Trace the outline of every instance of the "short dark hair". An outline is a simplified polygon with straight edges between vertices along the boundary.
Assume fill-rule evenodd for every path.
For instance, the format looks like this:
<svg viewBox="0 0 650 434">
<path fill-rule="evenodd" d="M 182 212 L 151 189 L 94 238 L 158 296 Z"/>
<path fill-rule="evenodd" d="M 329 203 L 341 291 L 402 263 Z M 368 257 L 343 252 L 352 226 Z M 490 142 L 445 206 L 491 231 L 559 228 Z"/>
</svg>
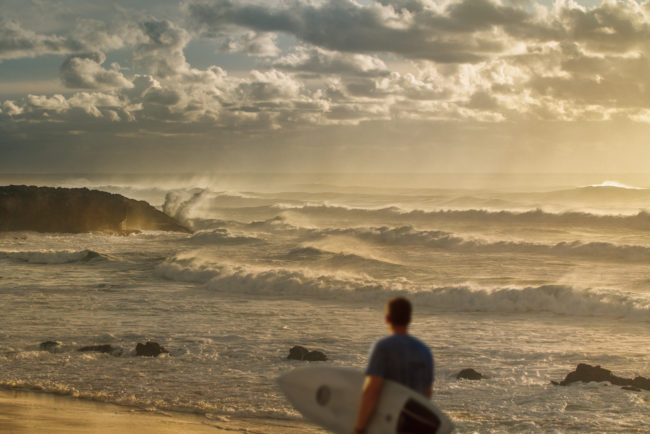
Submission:
<svg viewBox="0 0 650 434">
<path fill-rule="evenodd" d="M 404 326 L 409 324 L 411 320 L 411 315 L 412 309 L 411 304 L 406 298 L 400 297 L 395 297 L 387 302 L 386 307 L 386 312 L 387 318 L 390 323 L 394 325 L 400 326 Z"/>
</svg>

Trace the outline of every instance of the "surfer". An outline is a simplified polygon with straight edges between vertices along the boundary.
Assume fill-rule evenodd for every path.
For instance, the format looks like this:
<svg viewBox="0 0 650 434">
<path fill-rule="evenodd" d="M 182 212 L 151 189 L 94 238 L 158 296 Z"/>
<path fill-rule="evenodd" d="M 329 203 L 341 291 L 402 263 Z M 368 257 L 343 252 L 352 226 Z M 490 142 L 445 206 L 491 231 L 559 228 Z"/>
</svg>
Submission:
<svg viewBox="0 0 650 434">
<path fill-rule="evenodd" d="M 371 348 L 369 362 L 365 372 L 366 376 L 365 382 L 362 390 L 356 424 L 352 434 L 364 434 L 368 423 L 375 409 L 384 379 L 398 382 L 426 396 L 431 399 L 434 376 L 434 361 L 430 349 L 418 339 L 408 334 L 408 327 L 410 323 L 412 310 L 411 303 L 403 297 L 398 297 L 387 301 L 385 320 L 392 334 L 375 342 Z"/>
</svg>

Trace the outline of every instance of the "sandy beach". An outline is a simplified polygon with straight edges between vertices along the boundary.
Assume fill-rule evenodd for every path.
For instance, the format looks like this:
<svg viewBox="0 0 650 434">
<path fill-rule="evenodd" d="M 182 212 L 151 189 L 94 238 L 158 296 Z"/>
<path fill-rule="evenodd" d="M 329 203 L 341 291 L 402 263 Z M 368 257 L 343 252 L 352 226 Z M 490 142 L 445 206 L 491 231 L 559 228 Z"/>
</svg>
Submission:
<svg viewBox="0 0 650 434">
<path fill-rule="evenodd" d="M 231 419 L 227 418 L 211 419 L 203 416 L 173 412 L 149 412 L 139 409 L 85 400 L 45 393 L 1 390 L 0 395 L 0 432 L 16 434 L 39 433 L 127 433 L 155 433 L 159 434 L 174 433 L 231 433 L 235 432 L 258 433 L 320 433 L 325 432 L 306 422 L 265 419 Z"/>
</svg>

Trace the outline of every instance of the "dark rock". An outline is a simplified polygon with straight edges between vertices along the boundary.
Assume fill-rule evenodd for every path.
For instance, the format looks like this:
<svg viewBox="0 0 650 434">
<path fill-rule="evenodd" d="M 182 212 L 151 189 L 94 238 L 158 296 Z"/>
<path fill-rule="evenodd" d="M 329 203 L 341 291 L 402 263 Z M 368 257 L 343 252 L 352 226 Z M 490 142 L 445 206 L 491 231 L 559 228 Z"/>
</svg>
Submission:
<svg viewBox="0 0 650 434">
<path fill-rule="evenodd" d="M 483 375 L 471 368 L 465 368 L 467 369 L 463 369 L 455 375 L 456 379 L 457 379 L 480 380 L 485 378 Z"/>
<path fill-rule="evenodd" d="M 62 344 L 62 343 L 58 341 L 47 341 L 40 343 L 39 348 L 39 349 L 43 351 L 55 352 L 61 348 Z"/>
<path fill-rule="evenodd" d="M 641 390 L 642 389 L 631 386 L 625 386 L 621 388 L 624 390 L 640 392 Z"/>
<path fill-rule="evenodd" d="M 118 347 L 114 347 L 109 344 L 103 344 L 101 345 L 85 346 L 78 349 L 78 351 L 83 352 L 92 352 L 109 353 L 115 355 L 122 355 L 122 349 Z"/>
<path fill-rule="evenodd" d="M 298 360 L 304 360 L 306 356 L 309 352 L 310 351 L 301 346 L 295 346 L 290 349 L 289 357 L 288 355 L 287 359 Z"/>
<path fill-rule="evenodd" d="M 144 344 L 140 343 L 136 344 L 136 354 L 139 356 L 152 356 L 156 357 L 163 353 L 169 353 L 169 351 L 164 348 L 157 343 L 149 341 Z"/>
<path fill-rule="evenodd" d="M 641 389 L 650 390 L 650 379 L 642 377 L 637 377 L 633 379 L 622 378 L 612 374 L 610 370 L 604 369 L 599 366 L 593 366 L 581 363 L 577 365 L 577 367 L 575 371 L 569 373 L 564 380 L 558 384 L 564 386 L 576 382 L 609 382 L 614 385 L 625 386 L 630 386 Z"/>
<path fill-rule="evenodd" d="M 301 346 L 295 346 L 290 349 L 289 357 L 288 355 L 287 359 L 297 360 L 312 361 L 327 361 L 327 356 L 323 352 L 319 351 L 311 351 Z"/>
<path fill-rule="evenodd" d="M 327 357 L 323 352 L 319 351 L 311 351 L 306 355 L 304 360 L 311 361 L 326 361 Z"/>
<path fill-rule="evenodd" d="M 129 199 L 121 195 L 83 188 L 59 188 L 28 186 L 13 186 L 0 186 L 0 231 L 25 231 L 79 233 L 96 231 L 121 234 L 135 232 L 139 230 L 156 230 L 190 232 L 187 228 L 180 225 L 177 221 L 143 201 Z"/>
<path fill-rule="evenodd" d="M 642 388 L 640 389 L 650 390 L 650 378 L 647 378 L 639 376 L 633 379 L 631 384 L 633 387 Z"/>
</svg>

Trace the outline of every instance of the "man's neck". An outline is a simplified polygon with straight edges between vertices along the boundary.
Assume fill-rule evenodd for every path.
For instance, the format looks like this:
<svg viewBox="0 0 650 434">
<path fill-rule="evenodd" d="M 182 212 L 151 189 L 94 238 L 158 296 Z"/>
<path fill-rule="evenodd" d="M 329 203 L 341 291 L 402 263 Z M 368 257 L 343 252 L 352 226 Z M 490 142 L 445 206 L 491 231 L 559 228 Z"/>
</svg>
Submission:
<svg viewBox="0 0 650 434">
<path fill-rule="evenodd" d="M 406 326 L 398 326 L 390 324 L 390 329 L 393 334 L 402 335 L 407 335 L 408 333 L 408 327 Z"/>
</svg>

